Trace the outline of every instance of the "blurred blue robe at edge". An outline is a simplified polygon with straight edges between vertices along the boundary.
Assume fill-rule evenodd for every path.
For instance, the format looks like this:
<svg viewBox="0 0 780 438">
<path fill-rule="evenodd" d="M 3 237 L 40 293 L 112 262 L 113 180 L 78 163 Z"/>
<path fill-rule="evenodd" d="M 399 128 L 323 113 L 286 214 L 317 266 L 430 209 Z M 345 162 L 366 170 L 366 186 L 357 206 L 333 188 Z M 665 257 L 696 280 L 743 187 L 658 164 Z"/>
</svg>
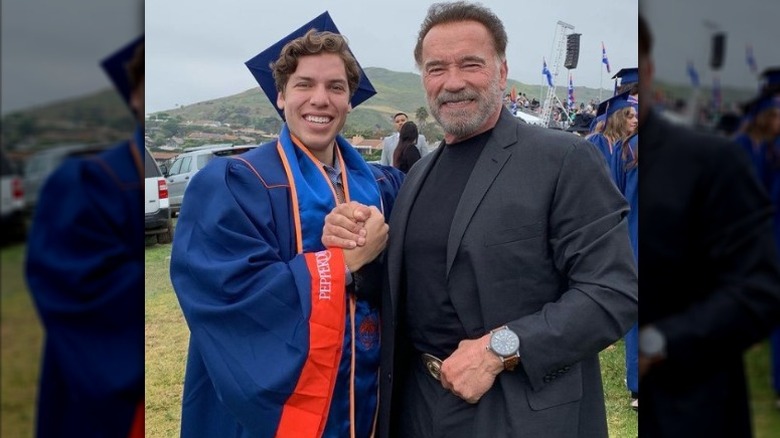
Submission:
<svg viewBox="0 0 780 438">
<path fill-rule="evenodd" d="M 51 175 L 42 189 L 27 244 L 26 279 L 46 332 L 38 398 L 37 437 L 128 437 L 136 408 L 144 395 L 144 277 L 143 164 L 143 128 L 138 126 L 131 141 L 125 141 L 102 153 L 91 157 L 68 159 Z"/>
</svg>

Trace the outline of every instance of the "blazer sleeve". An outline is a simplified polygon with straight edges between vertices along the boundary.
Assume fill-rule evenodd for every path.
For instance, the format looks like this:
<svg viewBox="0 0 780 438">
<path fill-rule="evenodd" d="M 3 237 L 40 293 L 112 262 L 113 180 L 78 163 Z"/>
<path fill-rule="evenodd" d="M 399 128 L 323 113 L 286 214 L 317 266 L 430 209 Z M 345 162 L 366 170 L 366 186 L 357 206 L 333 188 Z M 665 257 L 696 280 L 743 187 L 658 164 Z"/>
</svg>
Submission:
<svg viewBox="0 0 780 438">
<path fill-rule="evenodd" d="M 562 160 L 549 211 L 549 243 L 555 268 L 567 279 L 568 288 L 561 294 L 559 300 L 544 305 L 540 311 L 513 321 L 508 324 L 520 337 L 521 362 L 534 390 L 540 390 L 545 384 L 547 375 L 553 371 L 563 369 L 597 353 L 623 336 L 637 320 L 638 307 L 637 272 L 628 237 L 627 220 L 628 205 L 612 182 L 600 153 L 587 142 L 579 141 L 570 147 Z"/>
</svg>

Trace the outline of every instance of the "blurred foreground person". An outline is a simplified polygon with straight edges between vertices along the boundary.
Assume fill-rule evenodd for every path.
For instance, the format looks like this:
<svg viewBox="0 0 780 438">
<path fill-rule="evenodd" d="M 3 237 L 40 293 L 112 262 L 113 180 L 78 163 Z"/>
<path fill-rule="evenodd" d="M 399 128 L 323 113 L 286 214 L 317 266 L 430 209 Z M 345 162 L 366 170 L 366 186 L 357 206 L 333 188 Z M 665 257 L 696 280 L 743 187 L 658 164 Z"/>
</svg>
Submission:
<svg viewBox="0 0 780 438">
<path fill-rule="evenodd" d="M 640 288 L 642 295 L 640 310 L 640 387 L 643 399 L 639 427 L 640 437 L 751 437 L 751 427 L 743 360 L 743 351 L 767 336 L 780 317 L 780 268 L 772 235 L 772 208 L 769 198 L 752 170 L 749 157 L 734 142 L 668 123 L 647 105 L 640 107 L 643 172 L 639 188 L 642 205 L 639 225 L 641 264 Z M 653 79 L 652 40 L 646 21 L 639 17 L 639 48 L 642 95 L 650 95 L 649 87 Z"/>
<path fill-rule="evenodd" d="M 131 139 L 95 156 L 68 159 L 50 176 L 40 193 L 27 247 L 26 278 L 45 331 L 45 342 L 38 398 L 36 436 L 41 437 L 143 437 L 144 353 L 144 240 L 143 203 L 144 167 L 143 163 L 144 55 L 143 39 L 139 38 L 108 61 L 127 65 L 119 70 L 120 78 L 112 77 L 137 117 L 137 127 Z"/>
</svg>

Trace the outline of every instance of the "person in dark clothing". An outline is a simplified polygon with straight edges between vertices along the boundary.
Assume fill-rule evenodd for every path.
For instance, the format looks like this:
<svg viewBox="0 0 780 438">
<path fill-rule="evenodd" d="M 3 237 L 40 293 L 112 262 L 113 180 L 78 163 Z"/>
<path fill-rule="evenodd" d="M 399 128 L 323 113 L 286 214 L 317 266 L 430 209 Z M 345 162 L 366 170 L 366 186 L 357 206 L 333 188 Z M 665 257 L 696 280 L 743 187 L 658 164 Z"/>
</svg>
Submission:
<svg viewBox="0 0 780 438">
<path fill-rule="evenodd" d="M 432 4 L 419 32 L 415 54 L 431 113 L 444 130 L 444 143 L 411 169 L 393 205 L 385 264 L 388 276 L 381 309 L 382 339 L 378 436 L 414 438 L 531 437 L 604 437 L 608 435 L 598 352 L 623 337 L 637 318 L 637 276 L 626 224 L 627 203 L 610 179 L 603 157 L 588 142 L 572 134 L 530 125 L 518 120 L 503 104 L 508 68 L 505 55 L 507 36 L 501 20 L 485 6 L 467 2 Z M 358 241 L 357 227 L 348 220 L 358 209 L 345 206 L 341 215 L 331 213 L 325 220 L 345 232 L 323 237 L 323 243 L 339 246 Z"/>
<path fill-rule="evenodd" d="M 643 169 L 639 188 L 641 207 L 639 224 L 640 284 L 642 299 L 639 315 L 639 362 L 642 403 L 638 434 L 643 437 L 751 437 L 751 424 L 743 361 L 743 351 L 767 336 L 780 317 L 780 268 L 772 234 L 772 207 L 769 198 L 752 170 L 749 157 L 732 141 L 670 123 L 647 105 L 640 106 Z M 647 23 L 639 16 L 639 59 L 642 95 L 649 95 L 653 76 L 652 39 Z"/>
<path fill-rule="evenodd" d="M 408 121 L 402 127 L 399 133 L 399 141 L 393 155 L 393 166 L 407 174 L 411 168 L 421 157 L 420 153 L 416 145 L 418 137 L 418 131 L 417 126 L 414 122 Z"/>
</svg>

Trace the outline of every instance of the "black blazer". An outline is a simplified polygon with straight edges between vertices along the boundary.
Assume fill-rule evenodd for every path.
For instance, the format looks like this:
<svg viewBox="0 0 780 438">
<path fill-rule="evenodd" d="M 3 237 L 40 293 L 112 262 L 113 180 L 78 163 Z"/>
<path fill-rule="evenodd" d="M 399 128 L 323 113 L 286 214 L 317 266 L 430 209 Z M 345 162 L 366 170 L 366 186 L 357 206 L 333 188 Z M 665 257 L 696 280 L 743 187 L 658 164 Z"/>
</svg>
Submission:
<svg viewBox="0 0 780 438">
<path fill-rule="evenodd" d="M 641 154 L 639 243 L 642 301 L 640 308 L 640 325 L 653 323 L 666 335 L 668 360 L 653 370 L 640 382 L 642 403 L 640 436 L 659 437 L 750 437 L 750 421 L 742 356 L 744 350 L 767 335 L 780 320 L 780 273 L 772 232 L 772 208 L 768 197 L 755 176 L 747 154 L 729 140 L 674 125 L 652 111 L 642 126 Z"/>
<path fill-rule="evenodd" d="M 570 437 L 599 437 L 608 435 L 597 353 L 623 336 L 637 318 L 637 279 L 633 255 L 629 244 L 626 220 L 628 206 L 610 179 L 597 149 L 573 134 L 523 124 L 505 109 L 479 158 L 459 202 L 449 233 L 446 267 L 451 300 L 470 338 L 479 338 L 492 329 L 507 323 L 520 336 L 521 365 L 513 372 L 501 372 L 494 385 L 480 401 L 475 420 L 479 437 L 519 436 Z M 441 152 L 442 148 L 420 160 L 407 177 L 396 200 L 390 221 L 390 236 L 386 253 L 387 279 L 382 308 L 382 353 L 380 389 L 379 435 L 384 437 L 395 436 L 391 427 L 399 421 L 393 414 L 393 387 L 404 384 L 404 373 L 418 356 L 408 350 L 404 334 L 398 331 L 402 294 L 403 241 L 410 208 L 434 160 Z"/>
</svg>

